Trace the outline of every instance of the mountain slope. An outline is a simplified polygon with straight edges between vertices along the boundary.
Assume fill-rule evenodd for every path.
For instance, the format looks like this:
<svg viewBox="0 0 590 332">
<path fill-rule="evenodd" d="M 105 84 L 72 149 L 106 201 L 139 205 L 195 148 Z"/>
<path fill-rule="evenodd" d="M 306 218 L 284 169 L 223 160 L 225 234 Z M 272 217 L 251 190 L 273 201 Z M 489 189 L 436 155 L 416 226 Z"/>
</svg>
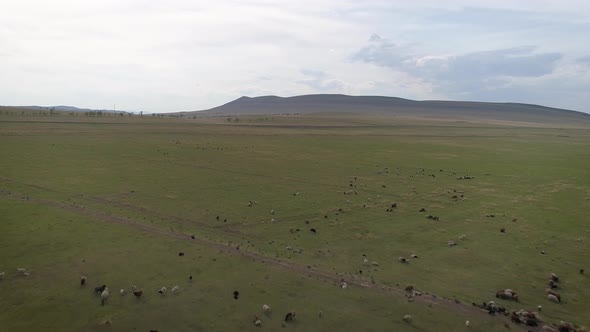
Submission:
<svg viewBox="0 0 590 332">
<path fill-rule="evenodd" d="M 330 94 L 321 94 L 319 95 L 305 95 L 285 98 L 276 96 L 248 97 L 242 97 L 226 104 L 206 110 L 190 113 L 202 115 L 213 115 L 224 116 L 262 114 L 293 114 L 336 113 L 382 114 L 411 117 L 420 117 L 454 119 L 473 119 L 507 121 L 517 121 L 547 123 L 563 123 L 590 124 L 590 114 L 529 104 L 511 103 L 498 103 L 455 101 L 417 101 L 393 97 L 371 96 L 354 96 Z"/>
</svg>

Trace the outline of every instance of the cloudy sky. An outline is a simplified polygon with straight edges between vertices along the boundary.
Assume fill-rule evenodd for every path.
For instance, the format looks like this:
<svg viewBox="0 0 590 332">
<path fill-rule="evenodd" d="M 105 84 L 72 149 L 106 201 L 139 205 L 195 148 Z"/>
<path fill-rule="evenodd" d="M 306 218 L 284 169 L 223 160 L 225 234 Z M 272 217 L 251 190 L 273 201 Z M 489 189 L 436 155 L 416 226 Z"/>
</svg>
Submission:
<svg viewBox="0 0 590 332">
<path fill-rule="evenodd" d="M 274 95 L 285 96 L 318 93 L 339 93 L 357 95 L 383 95 L 417 99 L 437 99 L 526 102 L 590 112 L 590 0 L 445 0 L 304 0 L 280 1 L 258 0 L 175 0 L 159 1 L 137 0 L 38 0 L 0 0 L 0 105 L 70 105 L 93 108 L 112 108 L 150 112 L 203 109 L 216 106 L 242 96 Z"/>
</svg>

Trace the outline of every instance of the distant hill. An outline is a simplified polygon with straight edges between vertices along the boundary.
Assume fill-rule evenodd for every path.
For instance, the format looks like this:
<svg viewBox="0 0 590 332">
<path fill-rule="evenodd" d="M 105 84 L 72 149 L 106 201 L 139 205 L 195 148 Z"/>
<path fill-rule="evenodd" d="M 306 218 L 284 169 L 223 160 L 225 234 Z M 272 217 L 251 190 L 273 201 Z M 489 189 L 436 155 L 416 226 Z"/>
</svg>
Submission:
<svg viewBox="0 0 590 332">
<path fill-rule="evenodd" d="M 203 111 L 187 112 L 190 114 L 216 116 L 291 114 L 345 113 L 372 114 L 383 114 L 410 117 L 456 119 L 470 119 L 525 122 L 546 123 L 559 123 L 590 124 L 590 114 L 574 111 L 529 104 L 456 101 L 418 101 L 393 97 L 373 96 L 354 96 L 334 94 L 319 94 L 317 95 L 306 95 L 291 97 L 266 96 L 256 97 L 242 97 L 223 105 Z"/>
<path fill-rule="evenodd" d="M 95 112 L 99 111 L 107 113 L 134 113 L 127 111 L 120 111 L 101 109 L 91 109 L 74 107 L 74 106 L 57 105 L 55 106 L 8 106 L 16 109 L 48 111 L 52 110 L 56 111 L 71 112 Z"/>
</svg>

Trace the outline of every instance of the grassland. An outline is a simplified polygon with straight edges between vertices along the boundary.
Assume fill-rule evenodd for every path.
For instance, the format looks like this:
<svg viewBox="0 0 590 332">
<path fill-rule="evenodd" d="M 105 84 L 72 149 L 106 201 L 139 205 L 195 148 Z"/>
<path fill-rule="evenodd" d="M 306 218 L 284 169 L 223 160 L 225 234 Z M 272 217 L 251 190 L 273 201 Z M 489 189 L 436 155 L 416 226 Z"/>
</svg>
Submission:
<svg viewBox="0 0 590 332">
<path fill-rule="evenodd" d="M 542 316 L 548 322 L 567 320 L 582 326 L 590 326 L 590 276 L 578 274 L 590 261 L 588 210 L 590 206 L 590 129 L 582 127 L 544 128 L 537 124 L 460 122 L 377 117 L 365 118 L 348 116 L 246 117 L 230 123 L 224 118 L 186 120 L 145 117 L 88 118 L 57 115 L 50 117 L 0 116 L 0 271 L 7 271 L 0 285 L 0 323 L 10 331 L 148 331 L 207 331 L 258 330 L 251 322 L 255 313 L 264 319 L 261 330 L 459 331 L 465 329 L 463 322 L 470 319 L 472 331 L 504 331 L 506 319 L 489 317 L 469 304 L 494 299 L 496 289 L 512 288 L 520 294 L 521 303 L 497 301 L 511 309 L 543 307 Z M 561 277 L 563 304 L 553 304 L 543 297 L 550 271 Z M 113 293 L 105 306 L 92 294 L 91 287 L 107 283 Z M 402 293 L 407 284 L 433 295 L 409 303 Z M 133 283 L 147 291 L 141 301 L 117 292 Z M 284 314 L 291 309 L 298 313 L 298 322 L 281 327 Z M 158 296 L 157 288 L 179 284 L 181 293 Z M 420 257 L 402 265 L 396 258 L 414 253 Z M 17 277 L 16 267 L 30 268 L 30 278 Z M 80 275 L 87 274 L 90 285 L 82 290 L 78 283 Z M 263 302 L 273 307 L 271 318 L 261 315 Z M 412 325 L 401 322 L 406 313 L 415 317 Z M 344 290 L 338 287 L 341 277 L 352 286 Z M 378 267 L 363 265 L 364 258 L 380 263 Z M 242 294 L 237 302 L 230 294 L 236 289 Z M 451 238 L 459 243 L 453 248 L 446 246 Z M 437 215 L 441 221 L 428 220 L 426 215 Z M 456 180 L 465 174 L 475 177 L 469 180 Z M 385 211 L 395 202 L 393 213 Z"/>
</svg>

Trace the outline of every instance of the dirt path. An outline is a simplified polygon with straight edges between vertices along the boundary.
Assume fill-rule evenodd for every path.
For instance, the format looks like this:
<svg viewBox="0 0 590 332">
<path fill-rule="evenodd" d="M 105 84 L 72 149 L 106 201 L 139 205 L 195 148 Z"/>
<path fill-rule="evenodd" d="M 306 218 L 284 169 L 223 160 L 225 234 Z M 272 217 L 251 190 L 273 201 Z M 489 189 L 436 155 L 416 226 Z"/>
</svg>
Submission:
<svg viewBox="0 0 590 332">
<path fill-rule="evenodd" d="M 139 231 L 166 236 L 215 249 L 226 254 L 243 257 L 261 263 L 286 269 L 304 276 L 338 284 L 343 280 L 349 285 L 388 294 L 392 296 L 405 297 L 407 293 L 402 289 L 378 283 L 370 283 L 363 280 L 317 269 L 297 263 L 266 256 L 257 252 L 240 249 L 234 246 L 196 237 L 192 239 L 191 235 L 173 231 L 136 221 L 128 217 L 98 211 L 91 208 L 71 203 L 65 203 L 43 198 L 37 198 L 13 192 L 0 187 L 0 195 L 10 199 L 50 206 L 88 217 L 101 222 L 128 226 Z M 468 315 L 488 315 L 487 312 L 470 304 L 465 304 L 428 294 L 412 298 L 415 302 L 440 306 L 452 311 Z M 509 318 L 498 314 L 497 318 L 509 323 Z M 525 330 L 524 326 L 512 325 Z"/>
</svg>

